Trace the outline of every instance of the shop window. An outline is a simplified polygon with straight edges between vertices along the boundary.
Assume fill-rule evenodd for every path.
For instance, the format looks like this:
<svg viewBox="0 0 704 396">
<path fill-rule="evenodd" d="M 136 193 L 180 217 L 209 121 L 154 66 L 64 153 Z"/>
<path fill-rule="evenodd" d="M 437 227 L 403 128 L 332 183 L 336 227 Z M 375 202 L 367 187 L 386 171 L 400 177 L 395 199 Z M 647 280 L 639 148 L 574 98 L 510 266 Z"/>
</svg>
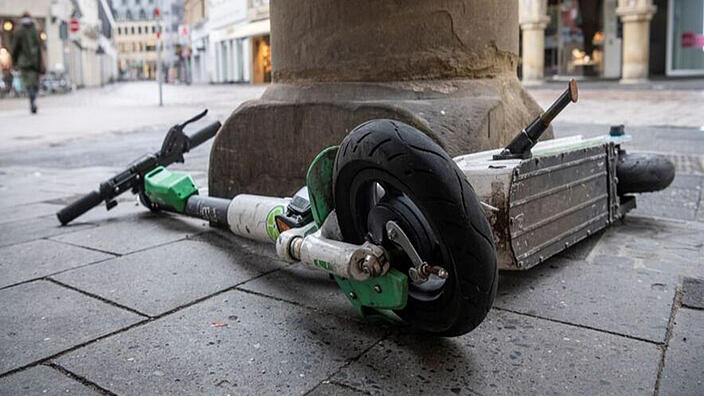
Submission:
<svg viewBox="0 0 704 396">
<path fill-rule="evenodd" d="M 667 71 L 669 75 L 704 75 L 704 0 L 682 0 L 672 1 L 668 4 L 670 9 L 669 34 L 668 45 L 669 49 Z"/>
</svg>

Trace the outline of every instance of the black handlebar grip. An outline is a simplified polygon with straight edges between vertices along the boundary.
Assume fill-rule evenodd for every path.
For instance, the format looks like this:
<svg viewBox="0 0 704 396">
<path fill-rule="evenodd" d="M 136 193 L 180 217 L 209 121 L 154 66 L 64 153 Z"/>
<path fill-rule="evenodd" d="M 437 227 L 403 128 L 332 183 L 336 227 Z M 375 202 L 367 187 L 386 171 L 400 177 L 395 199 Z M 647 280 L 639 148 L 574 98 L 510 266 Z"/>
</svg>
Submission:
<svg viewBox="0 0 704 396">
<path fill-rule="evenodd" d="M 189 138 L 190 145 L 189 149 L 192 149 L 198 146 L 213 137 L 221 127 L 221 123 L 217 121 L 192 134 Z"/>
<path fill-rule="evenodd" d="M 57 213 L 57 217 L 63 226 L 92 208 L 100 204 L 103 200 L 98 191 L 91 191 L 91 192 L 82 197 L 78 200 L 63 208 Z"/>
</svg>

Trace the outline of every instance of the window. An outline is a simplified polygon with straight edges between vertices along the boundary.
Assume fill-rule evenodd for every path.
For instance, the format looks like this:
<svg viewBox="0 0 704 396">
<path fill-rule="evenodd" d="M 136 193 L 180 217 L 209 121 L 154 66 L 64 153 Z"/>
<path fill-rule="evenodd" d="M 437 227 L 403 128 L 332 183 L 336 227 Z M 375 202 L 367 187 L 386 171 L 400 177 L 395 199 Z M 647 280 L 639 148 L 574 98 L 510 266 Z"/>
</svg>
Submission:
<svg viewBox="0 0 704 396">
<path fill-rule="evenodd" d="M 135 29 L 133 25 L 131 28 L 131 34 L 135 34 Z"/>
<path fill-rule="evenodd" d="M 137 30 L 138 34 L 141 34 L 142 33 L 142 29 L 141 26 L 138 26 Z"/>
<path fill-rule="evenodd" d="M 146 12 L 144 9 L 141 9 L 139 12 L 140 21 L 141 20 L 145 20 L 147 19 Z"/>
<path fill-rule="evenodd" d="M 152 33 L 156 33 L 156 26 L 152 26 L 151 29 Z"/>
<path fill-rule="evenodd" d="M 128 20 L 132 20 L 132 15 L 130 10 L 128 9 L 125 14 L 125 19 Z"/>
<path fill-rule="evenodd" d="M 122 34 L 122 30 L 121 27 L 117 27 L 117 31 L 118 35 Z"/>
</svg>

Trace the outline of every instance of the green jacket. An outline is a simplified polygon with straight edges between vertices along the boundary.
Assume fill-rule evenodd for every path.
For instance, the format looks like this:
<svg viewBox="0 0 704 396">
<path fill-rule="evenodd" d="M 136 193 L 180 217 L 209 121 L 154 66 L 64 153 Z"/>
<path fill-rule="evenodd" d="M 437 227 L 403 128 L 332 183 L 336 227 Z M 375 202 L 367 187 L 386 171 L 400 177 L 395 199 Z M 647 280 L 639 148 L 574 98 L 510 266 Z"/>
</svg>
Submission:
<svg viewBox="0 0 704 396">
<path fill-rule="evenodd" d="M 22 71 L 31 71 L 40 72 L 40 64 L 41 60 L 40 49 L 41 43 L 38 32 L 33 24 L 22 23 L 15 34 L 11 52 L 12 56 L 13 65 Z"/>
</svg>

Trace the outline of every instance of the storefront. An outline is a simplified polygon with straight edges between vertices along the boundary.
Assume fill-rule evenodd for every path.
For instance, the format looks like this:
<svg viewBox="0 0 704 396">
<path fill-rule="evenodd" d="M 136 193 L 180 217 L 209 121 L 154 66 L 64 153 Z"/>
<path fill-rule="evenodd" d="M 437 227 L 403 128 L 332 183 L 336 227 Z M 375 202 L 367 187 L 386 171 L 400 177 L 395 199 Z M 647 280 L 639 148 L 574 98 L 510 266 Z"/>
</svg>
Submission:
<svg viewBox="0 0 704 396">
<path fill-rule="evenodd" d="M 209 40 L 213 48 L 214 56 L 214 82 L 241 82 L 262 83 L 271 82 L 271 62 L 269 32 L 269 19 L 232 26 L 210 32 Z"/>
<path fill-rule="evenodd" d="M 547 2 L 545 31 L 544 78 L 549 79 L 575 78 L 620 79 L 623 74 L 623 20 L 617 14 L 618 0 L 551 0 Z M 654 0 L 655 11 L 650 24 L 650 37 L 644 52 L 649 76 L 683 76 L 704 75 L 704 0 Z"/>
<path fill-rule="evenodd" d="M 596 77 L 600 78 L 609 77 L 617 78 L 619 70 L 613 74 L 613 63 L 620 63 L 620 41 L 617 18 L 615 14 L 616 0 L 565 0 L 549 2 L 548 9 L 549 22 L 545 29 L 545 77 L 555 76 L 568 78 L 577 77 Z M 606 62 L 607 54 L 611 57 L 611 63 Z"/>
<path fill-rule="evenodd" d="M 685 76 L 704 75 L 704 0 L 668 0 L 668 7 L 667 57 L 666 62 L 667 75 L 676 76 Z"/>
<path fill-rule="evenodd" d="M 269 35 L 264 35 L 262 36 L 252 37 L 252 83 L 267 83 L 271 82 L 271 59 L 270 40 Z"/>
</svg>

